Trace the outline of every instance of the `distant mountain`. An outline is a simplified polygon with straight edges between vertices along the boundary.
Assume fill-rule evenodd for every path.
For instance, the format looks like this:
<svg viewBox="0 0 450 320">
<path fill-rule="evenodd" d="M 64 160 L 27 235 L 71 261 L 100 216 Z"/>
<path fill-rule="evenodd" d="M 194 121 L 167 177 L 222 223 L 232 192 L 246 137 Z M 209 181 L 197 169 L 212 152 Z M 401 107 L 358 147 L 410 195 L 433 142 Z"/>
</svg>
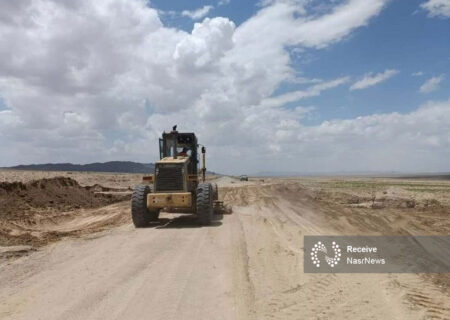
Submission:
<svg viewBox="0 0 450 320">
<path fill-rule="evenodd" d="M 106 172 L 129 173 L 150 173 L 154 171 L 154 163 L 140 163 L 128 161 L 109 161 L 111 162 L 86 164 L 82 165 L 69 163 L 55 163 L 41 164 L 21 165 L 10 167 L 7 169 L 26 170 L 49 171 L 76 171 L 99 172 Z"/>
<path fill-rule="evenodd" d="M 21 165 L 4 168 L 4 169 L 46 171 L 67 171 L 100 172 L 130 173 L 153 173 L 155 168 L 155 163 L 140 163 L 129 161 L 109 161 L 111 162 L 98 163 L 84 164 L 84 165 L 68 163 L 55 163 L 41 164 Z M 217 174 L 217 173 L 207 170 L 206 174 Z"/>
</svg>

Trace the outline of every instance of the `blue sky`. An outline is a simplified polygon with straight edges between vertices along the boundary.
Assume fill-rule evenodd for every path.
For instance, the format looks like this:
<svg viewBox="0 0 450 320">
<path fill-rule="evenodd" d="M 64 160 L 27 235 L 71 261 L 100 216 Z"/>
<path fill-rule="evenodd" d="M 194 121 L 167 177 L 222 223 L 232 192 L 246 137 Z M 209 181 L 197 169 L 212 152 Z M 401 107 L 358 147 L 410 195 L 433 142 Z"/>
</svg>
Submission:
<svg viewBox="0 0 450 320">
<path fill-rule="evenodd" d="M 220 1 L 200 1 L 196 0 L 190 1 L 175 1 L 171 0 L 167 1 L 162 0 L 152 1 L 148 1 L 150 6 L 166 12 L 172 11 L 181 12 L 184 10 L 195 10 L 208 5 L 213 6 L 210 12 L 207 16 L 213 17 L 214 16 L 222 16 L 230 18 L 237 26 L 244 22 L 254 14 L 257 10 L 259 1 L 231 1 L 220 4 Z M 175 18 L 166 17 L 162 16 L 163 22 L 170 26 L 174 26 L 178 28 L 181 28 L 187 31 L 191 31 L 193 26 L 193 21 L 187 17 L 179 16 Z"/>
<path fill-rule="evenodd" d="M 405 113 L 413 110 L 430 99 L 441 100 L 449 97 L 450 87 L 450 79 L 445 78 L 438 89 L 426 94 L 420 93 L 419 88 L 428 78 L 450 73 L 450 19 L 439 18 L 429 19 L 426 10 L 419 8 L 423 1 L 411 0 L 392 0 L 379 16 L 375 17 L 368 25 L 357 30 L 340 43 L 336 43 L 325 49 L 305 49 L 300 56 L 293 54 L 291 64 L 303 77 L 310 78 L 330 79 L 345 76 L 351 76 L 350 84 L 370 72 L 379 73 L 389 69 L 396 69 L 399 73 L 386 81 L 363 90 L 349 91 L 349 85 L 338 87 L 323 93 L 319 96 L 304 99 L 301 104 L 315 109 L 304 121 L 305 124 L 315 125 L 325 120 L 352 118 L 376 113 L 397 112 Z M 178 1 L 152 0 L 149 5 L 165 12 L 174 11 L 195 10 L 209 5 L 213 7 L 205 17 L 226 16 L 239 26 L 260 9 L 259 1 L 231 1 L 227 4 L 218 5 L 218 1 Z M 188 17 L 179 15 L 162 15 L 162 19 L 165 24 L 191 32 L 195 21 Z M 280 93 L 304 88 L 308 85 L 281 84 L 276 92 Z M 320 1 L 312 1 L 312 7 Z M 289 104 L 296 107 L 296 102 Z M 420 75 L 412 75 L 420 72 Z"/>
<path fill-rule="evenodd" d="M 435 172 L 450 171 L 450 15 L 450 0 L 270 0 L 254 1 L 80 0 L 31 0 L 27 1 L 0 1 L 0 156 L 0 166 L 31 163 L 65 162 L 80 163 L 117 160 L 153 162 L 158 159 L 158 137 L 177 123 L 180 130 L 196 132 L 200 142 L 208 147 L 210 170 L 238 174 L 265 171 L 301 172 Z"/>
<path fill-rule="evenodd" d="M 2 110 L 6 110 L 7 108 L 6 104 L 1 96 L 0 97 L 0 111 Z"/>
</svg>

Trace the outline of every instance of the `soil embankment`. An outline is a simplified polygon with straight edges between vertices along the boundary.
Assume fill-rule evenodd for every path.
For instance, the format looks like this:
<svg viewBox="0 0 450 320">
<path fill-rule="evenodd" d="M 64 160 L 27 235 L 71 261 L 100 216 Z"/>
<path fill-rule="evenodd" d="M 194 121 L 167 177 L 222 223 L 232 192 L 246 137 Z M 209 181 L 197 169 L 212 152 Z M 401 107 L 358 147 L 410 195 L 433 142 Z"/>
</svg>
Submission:
<svg viewBox="0 0 450 320">
<path fill-rule="evenodd" d="M 87 187 L 80 186 L 76 180 L 66 177 L 57 177 L 48 179 L 40 179 L 24 183 L 20 182 L 0 182 L 0 246 L 23 245 L 39 246 L 58 239 L 63 236 L 95 230 L 89 229 L 85 230 L 73 228 L 63 228 L 70 224 L 74 225 L 75 219 L 79 222 L 89 214 L 96 215 L 97 209 L 129 199 L 129 195 L 124 194 L 104 193 L 112 188 L 103 188 L 98 185 Z"/>
</svg>

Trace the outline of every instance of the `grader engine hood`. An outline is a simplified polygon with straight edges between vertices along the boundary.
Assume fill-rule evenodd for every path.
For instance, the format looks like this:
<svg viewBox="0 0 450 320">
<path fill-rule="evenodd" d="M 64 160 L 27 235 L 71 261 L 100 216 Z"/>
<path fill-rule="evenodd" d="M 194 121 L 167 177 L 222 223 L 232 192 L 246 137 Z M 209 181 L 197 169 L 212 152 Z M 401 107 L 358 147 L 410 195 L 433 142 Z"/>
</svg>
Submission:
<svg viewBox="0 0 450 320">
<path fill-rule="evenodd" d="M 166 164 L 170 163 L 175 164 L 184 164 L 188 162 L 189 161 L 189 157 L 178 156 L 176 159 L 172 157 L 166 157 L 156 162 L 156 165 L 161 164 Z"/>
<path fill-rule="evenodd" d="M 156 163 L 155 172 L 155 192 L 175 191 L 179 191 L 186 190 L 187 176 L 187 165 L 189 161 L 189 157 L 178 157 L 175 159 L 172 157 L 166 157 Z"/>
</svg>

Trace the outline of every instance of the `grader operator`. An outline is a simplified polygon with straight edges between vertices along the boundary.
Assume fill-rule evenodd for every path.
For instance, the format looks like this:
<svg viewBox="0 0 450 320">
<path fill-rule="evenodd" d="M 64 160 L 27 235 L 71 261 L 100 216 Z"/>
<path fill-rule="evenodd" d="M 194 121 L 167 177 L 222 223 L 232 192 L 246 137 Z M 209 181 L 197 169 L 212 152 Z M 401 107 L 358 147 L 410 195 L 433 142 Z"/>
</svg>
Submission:
<svg viewBox="0 0 450 320">
<path fill-rule="evenodd" d="M 194 133 L 179 133 L 174 125 L 173 131 L 163 134 L 159 141 L 160 160 L 156 162 L 154 174 L 143 178 L 143 184 L 136 186 L 133 192 L 131 204 L 132 221 L 137 228 L 144 227 L 151 221 L 158 221 L 160 210 L 182 212 L 188 212 L 196 214 L 198 220 L 201 225 L 210 225 L 213 218 L 214 208 L 222 204 L 218 199 L 218 190 L 216 184 L 205 182 L 206 165 L 205 158 L 206 149 L 202 146 L 201 150 L 202 154 L 201 183 L 198 174 L 198 142 Z"/>
</svg>

